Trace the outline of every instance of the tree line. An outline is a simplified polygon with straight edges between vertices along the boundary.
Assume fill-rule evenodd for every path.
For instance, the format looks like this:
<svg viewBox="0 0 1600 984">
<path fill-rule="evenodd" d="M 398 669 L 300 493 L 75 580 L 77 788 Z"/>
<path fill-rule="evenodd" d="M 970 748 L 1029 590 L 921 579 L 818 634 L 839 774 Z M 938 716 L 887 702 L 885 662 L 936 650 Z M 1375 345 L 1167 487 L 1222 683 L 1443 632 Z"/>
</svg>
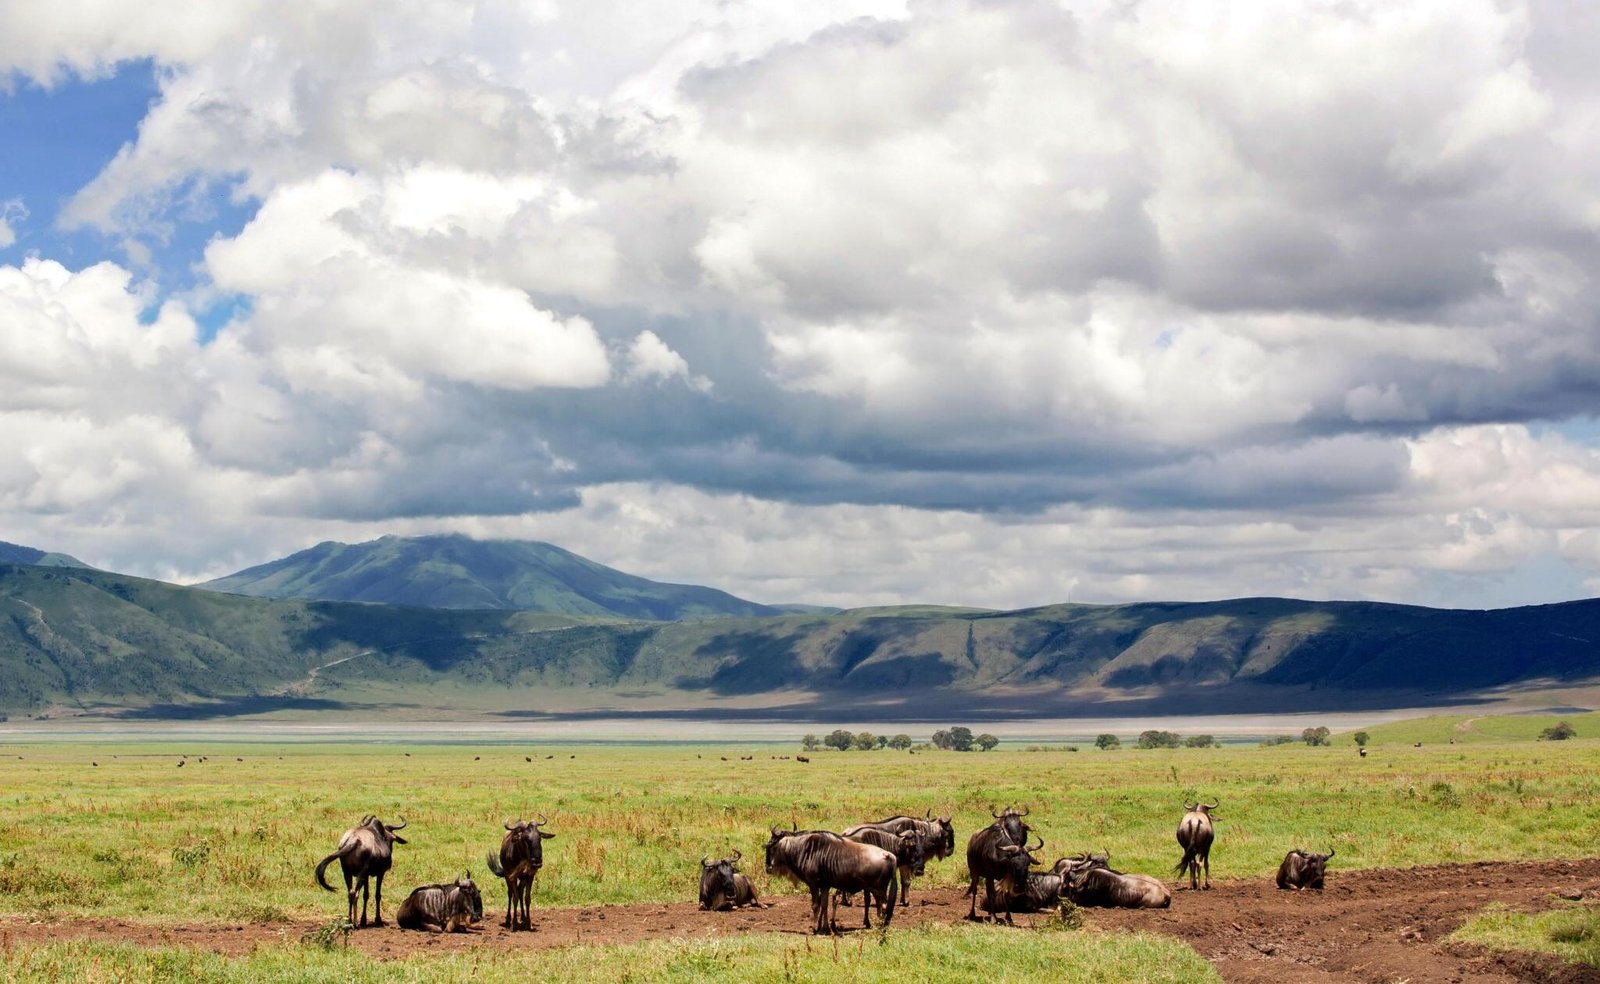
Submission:
<svg viewBox="0 0 1600 984">
<path fill-rule="evenodd" d="M 892 736 L 875 735 L 867 731 L 853 733 L 845 729 L 837 729 L 820 739 L 814 734 L 806 734 L 801 741 L 804 751 L 814 751 L 823 746 L 841 751 L 855 750 L 868 751 L 887 747 L 897 750 L 908 750 L 917 745 L 910 736 L 903 733 Z M 929 742 L 918 746 L 965 752 L 975 750 L 989 751 L 1000 743 L 1000 739 L 989 733 L 974 734 L 971 729 L 964 726 L 957 726 L 934 732 Z"/>
</svg>

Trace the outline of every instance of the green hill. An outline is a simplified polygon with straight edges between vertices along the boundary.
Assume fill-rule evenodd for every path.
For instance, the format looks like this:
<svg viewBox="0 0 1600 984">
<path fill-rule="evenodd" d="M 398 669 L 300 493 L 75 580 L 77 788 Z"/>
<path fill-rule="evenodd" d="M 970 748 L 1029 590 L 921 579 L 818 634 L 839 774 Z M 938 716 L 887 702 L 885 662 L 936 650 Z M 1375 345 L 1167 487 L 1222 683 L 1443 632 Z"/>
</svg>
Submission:
<svg viewBox="0 0 1600 984">
<path fill-rule="evenodd" d="M 453 694 L 493 694 L 499 708 L 551 707 L 557 690 L 613 695 L 618 707 L 639 694 L 658 699 L 654 707 L 701 708 L 722 699 L 779 707 L 768 713 L 817 718 L 860 712 L 879 718 L 920 719 L 948 707 L 995 715 L 1048 716 L 1065 710 L 1128 713 L 1402 706 L 1522 681 L 1582 681 L 1600 673 L 1600 600 L 1484 612 L 1373 604 L 1250 599 L 1198 604 L 1064 605 L 1010 612 L 923 607 L 677 621 L 476 609 L 466 610 L 244 597 L 82 569 L 0 564 L 0 708 L 34 708 L 59 703 L 141 706 L 212 701 L 214 705 L 256 711 L 291 696 L 331 710 L 378 698 L 449 709 Z"/>
<path fill-rule="evenodd" d="M 88 565 L 66 554 L 49 552 L 16 544 L 0 541 L 0 563 L 26 564 L 41 566 L 88 568 Z"/>
<path fill-rule="evenodd" d="M 620 572 L 547 543 L 528 541 L 478 541 L 458 534 L 407 538 L 389 536 L 359 544 L 325 542 L 290 556 L 199 585 L 204 589 L 261 597 L 354 601 L 451 609 L 522 610 L 660 620 L 777 614 L 783 609 L 752 603 L 713 588 L 658 582 Z"/>
</svg>

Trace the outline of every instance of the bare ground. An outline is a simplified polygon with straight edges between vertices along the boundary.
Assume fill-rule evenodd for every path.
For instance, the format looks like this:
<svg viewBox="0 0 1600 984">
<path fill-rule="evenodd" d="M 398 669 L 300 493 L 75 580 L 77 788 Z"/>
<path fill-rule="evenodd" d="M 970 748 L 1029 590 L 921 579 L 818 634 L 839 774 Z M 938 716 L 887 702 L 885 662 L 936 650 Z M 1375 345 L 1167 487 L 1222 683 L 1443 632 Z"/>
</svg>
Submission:
<svg viewBox="0 0 1600 984">
<path fill-rule="evenodd" d="M 1214 963 L 1227 981 L 1254 984 L 1427 981 L 1600 983 L 1600 972 L 1539 956 L 1495 954 L 1443 942 L 1443 938 L 1491 902 L 1527 912 L 1550 907 L 1560 895 L 1600 899 L 1599 858 L 1573 861 L 1490 862 L 1394 870 L 1331 872 L 1326 892 L 1281 892 L 1267 878 L 1218 881 L 1212 891 L 1175 893 L 1172 909 L 1153 911 L 1091 911 L 1087 920 L 1095 928 L 1140 930 L 1178 937 Z M 806 933 L 810 904 L 804 896 L 778 896 L 772 909 L 701 913 L 693 902 L 536 909 L 536 932 L 508 933 L 493 918 L 482 932 L 444 936 L 382 928 L 354 931 L 349 945 L 383 959 L 484 948 L 540 948 L 582 943 L 616 943 L 655 939 L 702 938 L 758 932 Z M 230 955 L 245 954 L 260 946 L 298 940 L 318 923 L 157 925 L 123 920 L 71 918 L 43 921 L 7 916 L 0 920 L 0 946 L 78 938 L 203 948 Z M 960 921 L 970 904 L 956 888 L 924 892 L 913 885 L 913 902 L 895 912 L 894 926 Z M 1019 929 L 995 928 L 996 933 L 1024 931 L 1038 917 L 1018 916 Z M 856 927 L 860 909 L 840 911 L 841 922 Z M 385 902 L 389 916 L 403 894 Z M 329 897 L 330 918 L 338 913 L 335 897 Z"/>
</svg>

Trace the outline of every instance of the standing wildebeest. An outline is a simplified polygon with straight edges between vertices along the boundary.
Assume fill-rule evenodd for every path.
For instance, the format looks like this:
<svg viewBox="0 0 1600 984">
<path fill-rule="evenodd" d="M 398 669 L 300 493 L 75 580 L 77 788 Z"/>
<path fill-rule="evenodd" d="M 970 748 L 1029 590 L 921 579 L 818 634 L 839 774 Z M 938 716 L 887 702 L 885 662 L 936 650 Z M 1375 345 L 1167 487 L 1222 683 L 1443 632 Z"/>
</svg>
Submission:
<svg viewBox="0 0 1600 984">
<path fill-rule="evenodd" d="M 743 856 L 737 849 L 733 857 L 713 861 L 707 856 L 702 858 L 702 872 L 699 887 L 700 910 L 727 911 L 741 906 L 750 905 L 760 908 L 767 908 L 759 900 L 757 892 L 749 878 L 737 870 L 736 865 Z"/>
<path fill-rule="evenodd" d="M 1054 872 L 1064 878 L 1063 893 L 1075 904 L 1088 907 L 1167 908 L 1171 906 L 1171 894 L 1160 880 L 1151 876 L 1118 872 L 1109 866 L 1109 854 L 1104 853 L 1057 860 Z"/>
<path fill-rule="evenodd" d="M 844 835 L 848 837 L 865 828 L 875 828 L 897 834 L 910 831 L 919 834 L 924 852 L 924 866 L 916 868 L 915 875 L 924 874 L 926 858 L 942 859 L 951 856 L 955 849 L 955 838 L 950 816 L 934 817 L 930 810 L 925 818 L 918 818 L 902 815 L 871 823 L 861 824 L 844 831 Z M 900 905 L 908 905 L 910 874 L 903 866 L 900 870 Z"/>
<path fill-rule="evenodd" d="M 507 821 L 504 825 L 507 832 L 503 838 L 498 858 L 492 853 L 487 855 L 488 866 L 493 874 L 505 880 L 508 896 L 508 906 L 503 926 L 510 930 L 522 929 L 531 930 L 531 893 L 535 879 L 542 866 L 542 840 L 557 836 L 539 829 L 549 822 L 541 812 L 537 821 Z"/>
<path fill-rule="evenodd" d="M 1308 888 L 1323 890 L 1326 864 L 1337 852 L 1331 851 L 1326 854 L 1318 854 L 1300 850 L 1292 850 L 1286 855 L 1277 873 L 1276 882 L 1278 888 L 1298 890 Z"/>
<path fill-rule="evenodd" d="M 985 882 L 985 909 L 994 913 L 1005 911 L 1007 921 L 1011 922 L 1006 900 L 995 898 L 995 883 L 1002 881 L 1002 892 L 1006 891 L 1003 881 L 1012 870 L 1017 852 L 1023 851 L 1030 828 L 1022 819 L 1028 812 L 1026 808 L 1020 813 L 1013 807 L 1007 807 L 1003 813 L 997 813 L 991 806 L 991 814 L 995 822 L 972 835 L 966 848 L 970 882 L 967 892 L 973 899 L 967 919 L 974 920 L 980 919 L 976 912 L 978 901 L 976 890 L 980 878 Z"/>
<path fill-rule="evenodd" d="M 315 870 L 316 879 L 323 888 L 331 892 L 335 889 L 325 881 L 325 870 L 337 858 L 346 884 L 348 905 L 347 922 L 364 928 L 367 924 L 368 878 L 375 880 L 374 926 L 384 925 L 381 915 L 381 897 L 383 878 L 392 865 L 392 848 L 394 844 L 407 844 L 406 840 L 395 833 L 408 825 L 403 817 L 398 825 L 388 825 L 368 814 L 360 823 L 343 834 L 334 853 L 321 860 Z M 361 921 L 356 924 L 356 899 L 358 892 L 361 896 Z"/>
<path fill-rule="evenodd" d="M 888 851 L 895 856 L 902 892 L 901 901 L 903 905 L 903 889 L 912 874 L 919 876 L 925 874 L 925 856 L 923 836 L 920 830 L 910 829 L 897 833 L 871 825 L 859 825 L 846 831 L 842 836 L 850 840 L 875 846 Z M 849 905 L 850 893 L 840 893 L 842 904 Z M 879 897 L 867 901 L 877 903 L 881 910 L 883 899 Z"/>
<path fill-rule="evenodd" d="M 806 885 L 811 894 L 815 934 L 825 934 L 835 929 L 828 910 L 829 893 L 833 891 L 865 891 L 886 899 L 882 926 L 889 927 L 896 903 L 896 860 L 893 854 L 878 847 L 849 840 L 836 833 L 825 831 L 785 831 L 774 825 L 766 847 L 765 866 L 769 874 L 784 876 Z M 864 927 L 870 928 L 871 905 L 863 905 Z"/>
<path fill-rule="evenodd" d="M 1186 869 L 1189 873 L 1191 890 L 1198 888 L 1198 878 L 1201 866 L 1204 865 L 1204 888 L 1209 890 L 1211 886 L 1209 875 L 1209 851 L 1214 840 L 1213 818 L 1209 812 L 1217 807 L 1216 803 L 1211 804 L 1197 803 L 1192 805 L 1185 803 L 1186 812 L 1176 831 L 1176 839 L 1185 852 L 1176 869 L 1181 878 Z"/>
<path fill-rule="evenodd" d="M 470 877 L 470 873 L 466 873 L 453 883 L 424 886 L 415 889 L 402 904 L 396 915 L 396 924 L 403 929 L 450 933 L 471 929 L 482 920 L 483 910 L 481 893 Z"/>
</svg>

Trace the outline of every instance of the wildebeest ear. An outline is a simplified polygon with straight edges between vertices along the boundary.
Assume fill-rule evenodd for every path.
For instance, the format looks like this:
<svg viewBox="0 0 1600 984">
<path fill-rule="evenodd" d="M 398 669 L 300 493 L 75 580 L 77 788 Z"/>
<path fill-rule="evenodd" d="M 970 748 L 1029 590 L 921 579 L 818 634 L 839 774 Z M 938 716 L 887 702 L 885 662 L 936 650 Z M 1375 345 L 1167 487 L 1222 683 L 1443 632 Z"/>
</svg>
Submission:
<svg viewBox="0 0 1600 984">
<path fill-rule="evenodd" d="M 408 844 L 407 840 L 397 834 L 393 834 L 392 837 L 393 842 L 402 845 Z"/>
<path fill-rule="evenodd" d="M 1001 853 L 1009 856 L 1017 853 L 1023 850 L 1020 846 L 1014 845 L 1005 845 L 1000 848 Z"/>
<path fill-rule="evenodd" d="M 540 830 L 538 832 L 540 837 L 544 839 L 551 839 L 556 837 L 556 834 Z"/>
</svg>

